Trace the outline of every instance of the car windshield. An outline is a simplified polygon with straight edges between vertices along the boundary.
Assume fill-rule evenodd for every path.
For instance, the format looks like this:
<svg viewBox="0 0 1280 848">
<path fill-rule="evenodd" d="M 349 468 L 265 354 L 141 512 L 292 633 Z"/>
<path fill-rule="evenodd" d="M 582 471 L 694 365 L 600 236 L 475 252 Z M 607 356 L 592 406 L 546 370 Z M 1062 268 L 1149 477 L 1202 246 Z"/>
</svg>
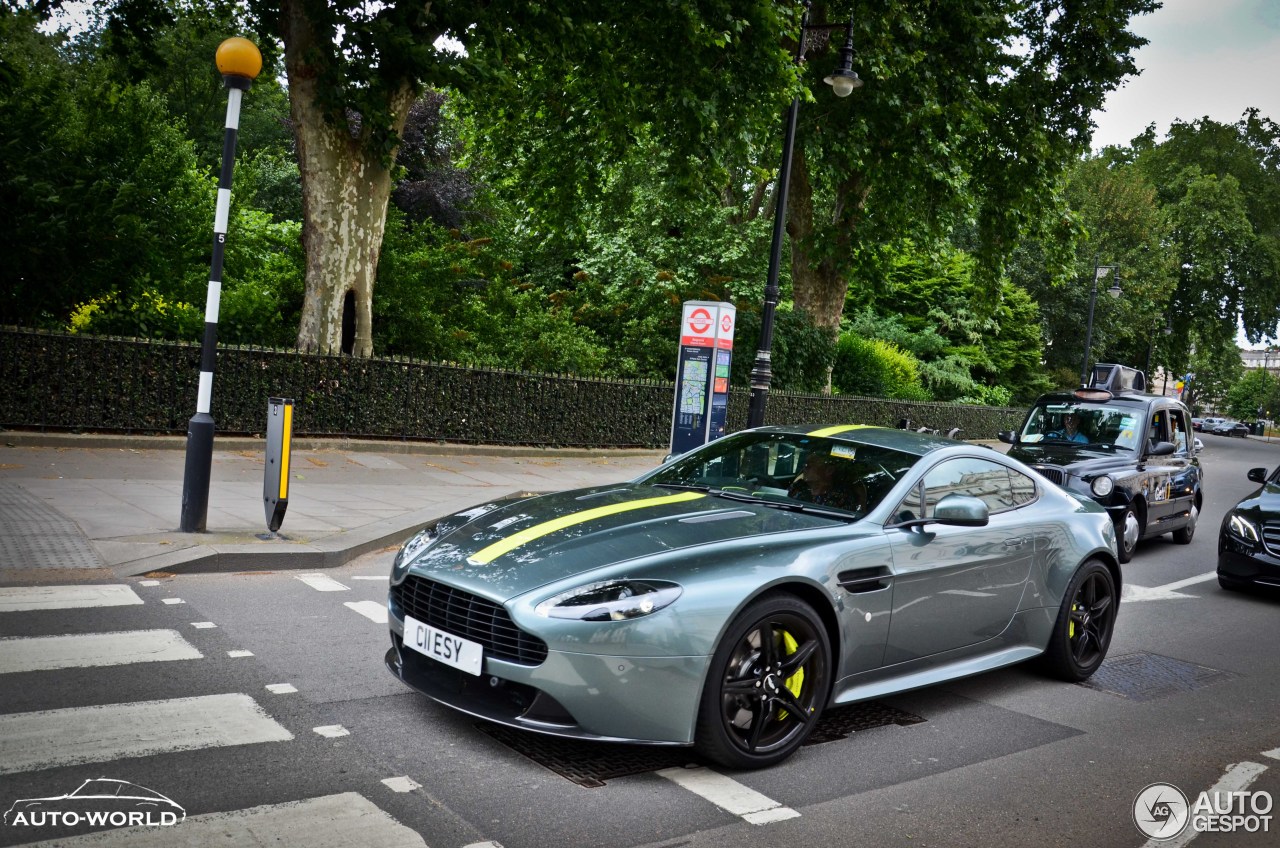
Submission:
<svg viewBox="0 0 1280 848">
<path fill-rule="evenodd" d="M 1131 408 L 1093 404 L 1062 403 L 1041 403 L 1033 407 L 1019 436 L 1019 441 L 1026 444 L 1041 443 L 1064 443 L 1087 444 L 1133 451 L 1140 443 L 1142 420 L 1138 411 Z"/>
<path fill-rule="evenodd" d="M 727 436 L 664 466 L 640 482 L 663 486 L 704 489 L 734 499 L 748 499 L 784 508 L 818 508 L 822 511 L 837 511 L 857 518 L 875 508 L 899 479 L 919 460 L 918 456 L 886 448 L 840 440 L 798 434 L 757 432 Z"/>
</svg>

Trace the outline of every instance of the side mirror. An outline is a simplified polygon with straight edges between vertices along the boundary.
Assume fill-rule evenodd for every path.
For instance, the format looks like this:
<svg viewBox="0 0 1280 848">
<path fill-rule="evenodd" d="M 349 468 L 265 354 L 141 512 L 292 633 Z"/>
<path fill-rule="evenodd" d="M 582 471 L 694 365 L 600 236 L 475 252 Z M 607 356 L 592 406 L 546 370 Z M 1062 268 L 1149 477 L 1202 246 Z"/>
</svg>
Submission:
<svg viewBox="0 0 1280 848">
<path fill-rule="evenodd" d="M 1247 473 L 1247 479 L 1253 482 L 1261 484 L 1266 482 L 1267 470 L 1265 467 L 1258 467 L 1250 469 Z"/>
<path fill-rule="evenodd" d="M 1017 444 L 1018 440 L 1017 435 L 1014 431 L 999 431 L 997 437 L 1000 441 L 1009 444 Z"/>
<path fill-rule="evenodd" d="M 1174 454 L 1177 449 L 1175 443 L 1161 441 L 1154 444 L 1147 453 L 1150 456 L 1164 456 Z"/>
<path fill-rule="evenodd" d="M 1204 449 L 1203 441 L 1198 437 L 1193 438 L 1193 452 L 1197 454 Z"/>
<path fill-rule="evenodd" d="M 933 517 L 938 523 L 955 526 L 986 526 L 989 522 L 989 509 L 986 503 L 978 498 L 966 495 L 952 494 L 941 498 L 934 510 Z"/>
</svg>

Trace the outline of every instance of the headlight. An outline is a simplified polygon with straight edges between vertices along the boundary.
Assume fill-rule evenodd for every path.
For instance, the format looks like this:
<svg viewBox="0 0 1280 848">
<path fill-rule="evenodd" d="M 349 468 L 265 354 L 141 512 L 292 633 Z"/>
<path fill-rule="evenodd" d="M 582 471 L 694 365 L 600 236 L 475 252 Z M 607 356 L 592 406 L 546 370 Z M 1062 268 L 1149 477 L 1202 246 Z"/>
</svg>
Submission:
<svg viewBox="0 0 1280 848">
<path fill-rule="evenodd" d="M 1254 545 L 1259 542 L 1259 536 L 1256 525 L 1249 519 L 1237 512 L 1233 512 L 1228 516 L 1227 529 L 1233 535 Z"/>
<path fill-rule="evenodd" d="M 591 584 L 555 596 L 537 605 L 534 610 L 539 616 L 590 621 L 621 621 L 649 615 L 673 603 L 682 593 L 681 587 L 673 583 L 653 581 L 618 580 Z"/>
<path fill-rule="evenodd" d="M 1093 496 L 1101 498 L 1106 497 L 1111 494 L 1114 488 L 1114 480 L 1105 474 L 1094 479 L 1091 484 L 1091 489 Z"/>
<path fill-rule="evenodd" d="M 418 532 L 401 547 L 394 560 L 392 571 L 392 581 L 397 580 L 417 556 L 423 552 L 437 537 L 436 525 L 432 524 Z"/>
</svg>

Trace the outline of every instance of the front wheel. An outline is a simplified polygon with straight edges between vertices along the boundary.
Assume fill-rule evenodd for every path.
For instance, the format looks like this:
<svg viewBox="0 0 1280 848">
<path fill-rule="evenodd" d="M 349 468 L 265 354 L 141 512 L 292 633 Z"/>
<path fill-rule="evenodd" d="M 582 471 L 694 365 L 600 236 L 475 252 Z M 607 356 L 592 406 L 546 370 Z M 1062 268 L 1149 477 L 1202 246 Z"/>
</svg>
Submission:
<svg viewBox="0 0 1280 848">
<path fill-rule="evenodd" d="M 1118 558 L 1121 563 L 1127 563 L 1132 559 L 1142 532 L 1142 524 L 1136 508 L 1131 504 L 1126 509 L 1124 516 L 1117 526 L 1117 548 Z"/>
<path fill-rule="evenodd" d="M 1082 681 L 1092 675 L 1104 661 L 1112 637 L 1118 605 L 1114 580 L 1109 569 L 1097 560 L 1087 560 L 1079 568 L 1068 585 L 1044 658 L 1049 671 L 1058 678 L 1072 682 Z"/>
<path fill-rule="evenodd" d="M 811 606 L 792 596 L 777 596 L 752 604 L 730 625 L 713 656 L 701 701 L 695 746 L 701 755 L 728 768 L 747 769 L 771 766 L 790 756 L 808 737 L 822 711 L 831 685 L 831 648 L 825 627 Z"/>
<path fill-rule="evenodd" d="M 1172 533 L 1172 537 L 1175 542 L 1179 544 L 1188 544 L 1193 540 L 1199 513 L 1199 504 L 1196 502 L 1192 504 L 1189 514 L 1187 524 Z"/>
</svg>

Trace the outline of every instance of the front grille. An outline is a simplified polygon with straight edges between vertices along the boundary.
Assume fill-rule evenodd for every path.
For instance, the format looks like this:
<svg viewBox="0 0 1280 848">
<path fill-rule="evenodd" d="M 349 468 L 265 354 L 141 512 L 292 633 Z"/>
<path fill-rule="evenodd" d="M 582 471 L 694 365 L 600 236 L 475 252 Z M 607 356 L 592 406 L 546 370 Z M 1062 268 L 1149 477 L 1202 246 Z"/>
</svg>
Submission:
<svg viewBox="0 0 1280 848">
<path fill-rule="evenodd" d="M 1266 522 L 1262 524 L 1261 532 L 1262 542 L 1268 553 L 1274 556 L 1280 556 L 1280 522 Z"/>
<path fill-rule="evenodd" d="M 1038 466 L 1032 466 L 1043 476 L 1056 485 L 1060 486 L 1064 486 L 1066 481 L 1066 474 L 1064 470 L 1060 468 L 1051 466 Z"/>
<path fill-rule="evenodd" d="M 526 666 L 536 666 L 545 661 L 548 652 L 545 642 L 519 629 L 502 606 L 467 592 L 433 581 L 410 575 L 404 582 L 392 589 L 393 598 L 406 614 L 428 625 L 481 644 L 487 656 Z"/>
</svg>

